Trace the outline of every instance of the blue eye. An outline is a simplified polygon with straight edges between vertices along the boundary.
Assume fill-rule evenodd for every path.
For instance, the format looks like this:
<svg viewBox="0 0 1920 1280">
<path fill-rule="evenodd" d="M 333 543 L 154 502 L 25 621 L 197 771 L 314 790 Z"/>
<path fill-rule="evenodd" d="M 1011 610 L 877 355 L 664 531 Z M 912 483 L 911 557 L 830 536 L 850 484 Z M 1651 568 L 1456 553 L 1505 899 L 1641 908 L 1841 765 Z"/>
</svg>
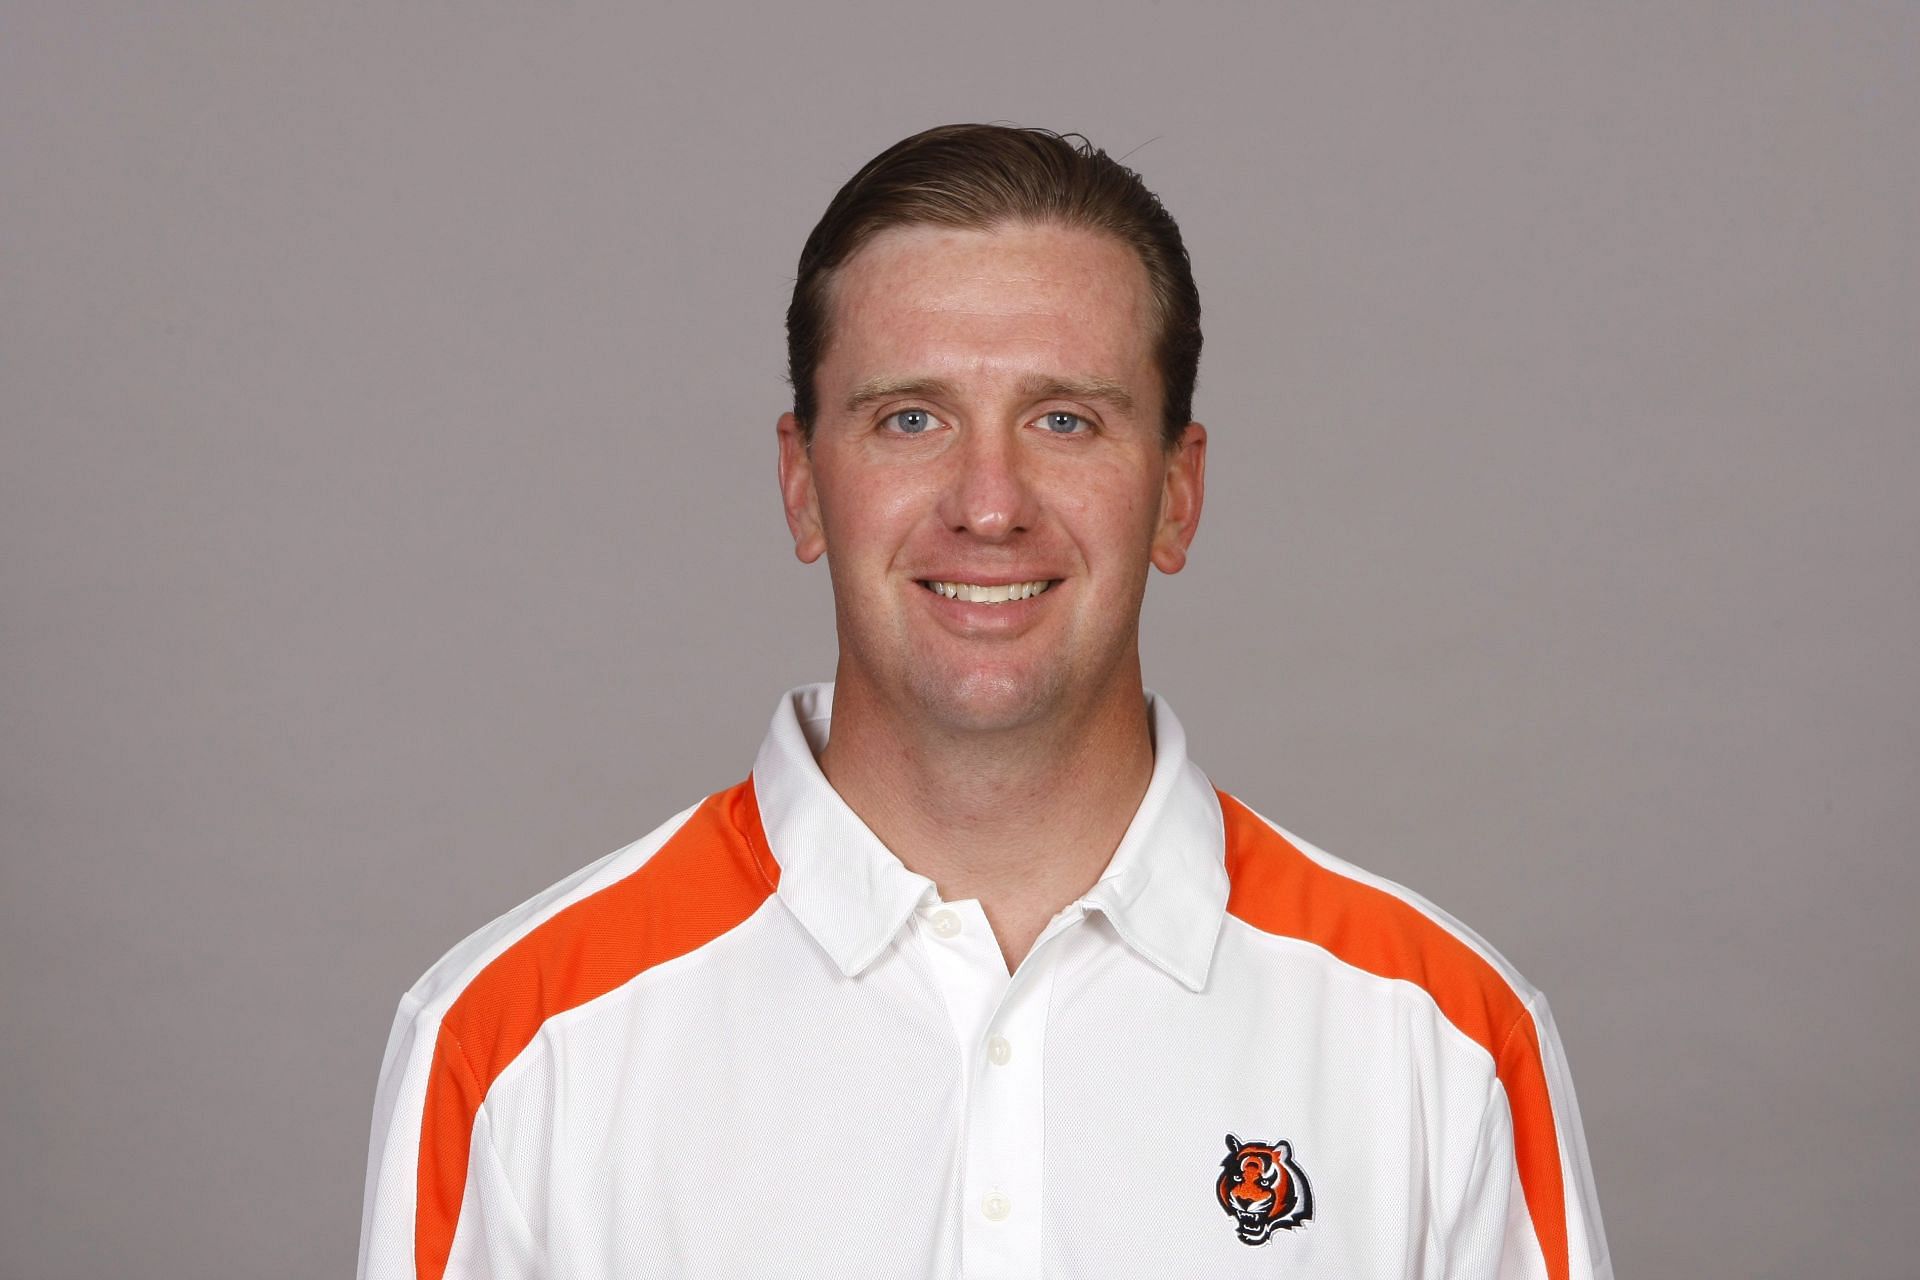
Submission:
<svg viewBox="0 0 1920 1280">
<path fill-rule="evenodd" d="M 1051 432 L 1057 434 L 1078 434 L 1080 429 L 1088 426 L 1087 420 L 1079 415 L 1063 411 L 1053 411 L 1044 415 L 1040 422 Z"/>
<path fill-rule="evenodd" d="M 922 409 L 905 409 L 889 415 L 884 421 L 891 424 L 903 434 L 920 434 L 928 430 L 935 423 L 929 412 Z"/>
</svg>

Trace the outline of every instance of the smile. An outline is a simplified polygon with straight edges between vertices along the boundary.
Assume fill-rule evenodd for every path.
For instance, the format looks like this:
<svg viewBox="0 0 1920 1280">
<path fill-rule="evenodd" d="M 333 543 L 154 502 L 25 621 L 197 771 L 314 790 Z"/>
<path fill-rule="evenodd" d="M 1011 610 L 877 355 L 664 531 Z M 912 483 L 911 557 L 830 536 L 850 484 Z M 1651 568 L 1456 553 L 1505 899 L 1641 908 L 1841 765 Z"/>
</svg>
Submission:
<svg viewBox="0 0 1920 1280">
<path fill-rule="evenodd" d="M 1023 600 L 1042 593 L 1052 586 L 1054 580 L 1042 580 L 1019 583 L 984 585 L 956 582 L 921 580 L 921 585 L 929 590 L 955 600 L 972 603 L 997 604 Z"/>
</svg>

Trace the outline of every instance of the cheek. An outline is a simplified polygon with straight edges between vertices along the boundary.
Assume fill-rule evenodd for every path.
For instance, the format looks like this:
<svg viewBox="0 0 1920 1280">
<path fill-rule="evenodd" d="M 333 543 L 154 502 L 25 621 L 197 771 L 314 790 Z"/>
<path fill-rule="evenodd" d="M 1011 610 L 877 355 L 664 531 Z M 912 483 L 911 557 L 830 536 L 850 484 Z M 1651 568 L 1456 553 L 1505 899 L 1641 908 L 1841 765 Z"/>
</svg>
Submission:
<svg viewBox="0 0 1920 1280">
<path fill-rule="evenodd" d="M 872 472 L 854 476 L 821 479 L 817 485 L 822 521 L 829 545 L 829 556 L 838 550 L 842 559 L 876 557 L 887 560 L 900 547 L 928 510 L 928 499 L 906 475 Z"/>
<path fill-rule="evenodd" d="M 1074 477 L 1074 483 L 1061 486 L 1056 495 L 1055 510 L 1090 552 L 1096 547 L 1125 548 L 1130 555 L 1148 545 L 1158 518 L 1160 493 L 1157 481 L 1150 487 L 1135 469 L 1114 467 L 1094 475 Z"/>
</svg>

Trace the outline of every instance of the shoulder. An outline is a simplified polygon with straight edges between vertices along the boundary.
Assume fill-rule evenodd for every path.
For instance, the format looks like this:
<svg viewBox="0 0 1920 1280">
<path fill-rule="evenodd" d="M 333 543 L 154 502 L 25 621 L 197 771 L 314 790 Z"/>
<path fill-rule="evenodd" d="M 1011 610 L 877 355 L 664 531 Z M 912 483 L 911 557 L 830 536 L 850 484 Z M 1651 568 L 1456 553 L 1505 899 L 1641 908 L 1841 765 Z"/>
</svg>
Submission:
<svg viewBox="0 0 1920 1280">
<path fill-rule="evenodd" d="M 548 1017 L 602 996 L 648 969 L 713 942 L 752 915 L 773 891 L 778 874 L 761 831 L 750 779 L 709 796 L 668 819 L 649 834 L 587 866 L 508 911 L 454 946 L 411 987 L 404 1004 L 454 1037 L 470 1057 L 511 1057 Z"/>
<path fill-rule="evenodd" d="M 1570 1270 L 1570 1257 L 1605 1259 L 1605 1246 L 1571 1082 L 1546 1001 L 1497 951 L 1460 922 L 1406 888 L 1336 858 L 1291 834 L 1225 793 L 1220 794 L 1231 890 L 1227 911 L 1255 930 L 1318 947 L 1330 961 L 1416 987 L 1453 1028 L 1484 1050 L 1498 1086 L 1514 1171 L 1549 1275 L 1590 1274 Z M 1611 1274 L 1602 1263 L 1591 1274 Z"/>
<path fill-rule="evenodd" d="M 1227 913 L 1254 929 L 1272 936 L 1294 939 L 1322 950 L 1332 962 L 1419 987 L 1452 1025 L 1498 1058 L 1519 1029 L 1530 1026 L 1540 993 L 1495 949 L 1465 925 L 1411 890 L 1327 853 L 1276 824 L 1231 795 L 1220 792 L 1230 890 Z"/>
<path fill-rule="evenodd" d="M 372 1241 L 374 1220 L 413 1224 L 381 1233 L 378 1246 L 396 1261 L 409 1242 L 424 1271 L 444 1269 L 469 1191 L 467 1177 L 473 1133 L 491 1089 L 553 1017 L 606 997 L 654 967 L 699 950 L 751 918 L 773 892 L 778 873 L 765 844 L 750 778 L 679 813 L 644 838 L 601 859 L 504 914 L 451 949 L 404 997 L 389 1042 L 375 1114 L 376 1161 L 369 1176 L 365 1238 Z"/>
</svg>

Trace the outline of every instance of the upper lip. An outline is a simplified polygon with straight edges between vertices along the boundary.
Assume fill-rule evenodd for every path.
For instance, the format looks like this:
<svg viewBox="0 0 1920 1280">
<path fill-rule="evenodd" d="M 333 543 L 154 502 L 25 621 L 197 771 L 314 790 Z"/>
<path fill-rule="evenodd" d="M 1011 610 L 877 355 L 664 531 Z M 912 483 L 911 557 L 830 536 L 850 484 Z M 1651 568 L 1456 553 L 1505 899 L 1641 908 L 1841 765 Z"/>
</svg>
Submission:
<svg viewBox="0 0 1920 1280">
<path fill-rule="evenodd" d="M 936 572 L 916 575 L 914 580 L 921 582 L 946 582 L 988 587 L 1011 585 L 1033 582 L 1056 582 L 1062 575 L 1039 572 L 1022 575 L 1012 575 L 996 573 L 973 576 L 963 573 Z"/>
</svg>

